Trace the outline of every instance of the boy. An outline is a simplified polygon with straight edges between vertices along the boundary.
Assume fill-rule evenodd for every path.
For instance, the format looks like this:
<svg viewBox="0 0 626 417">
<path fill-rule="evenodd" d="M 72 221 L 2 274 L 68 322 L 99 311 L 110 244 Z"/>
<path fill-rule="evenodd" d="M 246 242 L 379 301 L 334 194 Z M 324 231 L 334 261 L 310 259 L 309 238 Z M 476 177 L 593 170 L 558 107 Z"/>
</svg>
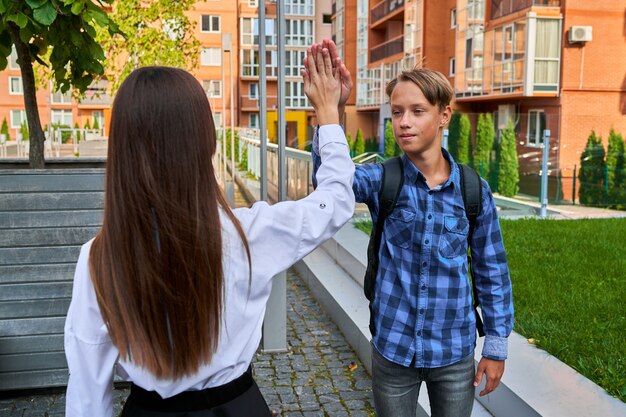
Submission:
<svg viewBox="0 0 626 417">
<path fill-rule="evenodd" d="M 372 384 L 377 415 L 387 417 L 415 417 L 421 381 L 426 382 L 433 417 L 470 417 L 475 389 L 486 374 L 487 382 L 480 395 L 485 395 L 496 388 L 504 371 L 504 361 L 507 356 L 507 339 L 513 327 L 512 293 L 507 263 L 495 204 L 488 184 L 482 179 L 482 210 L 478 215 L 472 237 L 468 243 L 469 225 L 460 189 L 459 167 L 447 151 L 441 148 L 441 134 L 451 115 L 452 87 L 441 73 L 426 69 L 414 69 L 400 74 L 387 85 L 387 94 L 390 99 L 393 130 L 397 143 L 404 153 L 401 157 L 404 171 L 404 181 L 395 209 L 386 220 L 378 254 L 379 263 L 371 307 L 374 329 L 372 337 Z M 382 164 L 366 164 L 356 168 L 353 188 L 357 201 L 367 203 L 374 224 L 378 216 L 382 171 Z M 486 338 L 478 370 L 474 372 L 473 354 L 476 338 L 476 327 L 467 262 L 468 244 L 472 252 L 473 272 L 483 316 Z M 342 91 L 339 106 L 341 115 L 352 86 L 349 73 L 337 56 L 336 47 L 331 41 L 323 41 L 323 47 L 328 48 L 342 77 Z M 314 175 L 319 162 L 315 137 L 312 149 Z"/>
</svg>

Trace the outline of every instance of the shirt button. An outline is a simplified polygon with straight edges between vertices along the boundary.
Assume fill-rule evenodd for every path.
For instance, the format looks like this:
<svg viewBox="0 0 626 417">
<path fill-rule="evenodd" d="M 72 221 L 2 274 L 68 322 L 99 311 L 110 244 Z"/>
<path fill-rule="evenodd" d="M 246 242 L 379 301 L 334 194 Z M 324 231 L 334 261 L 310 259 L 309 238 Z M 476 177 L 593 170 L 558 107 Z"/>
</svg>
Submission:
<svg viewBox="0 0 626 417">
<path fill-rule="evenodd" d="M 422 267 L 426 267 L 427 266 L 427 262 L 423 262 L 422 265 Z"/>
<path fill-rule="evenodd" d="M 431 218 L 432 220 L 432 216 L 430 213 L 428 216 L 429 221 Z"/>
<path fill-rule="evenodd" d="M 419 310 L 419 314 L 424 314 L 424 309 L 423 308 Z"/>
<path fill-rule="evenodd" d="M 425 244 L 428 245 L 429 244 L 429 240 L 425 240 Z"/>
<path fill-rule="evenodd" d="M 424 290 L 426 289 L 426 286 L 424 285 L 422 285 L 421 289 Z"/>
<path fill-rule="evenodd" d="M 417 333 L 418 336 L 421 336 L 422 333 L 421 330 L 418 330 Z"/>
</svg>

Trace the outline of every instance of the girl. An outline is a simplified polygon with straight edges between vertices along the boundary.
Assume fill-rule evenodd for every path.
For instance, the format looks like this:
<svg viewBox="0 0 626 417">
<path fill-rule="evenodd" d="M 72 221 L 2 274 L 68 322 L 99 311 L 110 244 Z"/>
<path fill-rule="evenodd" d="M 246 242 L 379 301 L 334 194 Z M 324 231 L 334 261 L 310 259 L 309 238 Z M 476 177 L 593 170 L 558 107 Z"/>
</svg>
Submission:
<svg viewBox="0 0 626 417">
<path fill-rule="evenodd" d="M 230 210 L 216 180 L 212 160 L 216 147 L 215 130 L 207 96 L 195 78 L 183 70 L 152 66 L 134 71 L 121 85 L 113 105 L 109 142 L 103 226 L 97 236 L 82 247 L 75 274 L 73 292 L 65 327 L 65 349 L 70 373 L 66 399 L 66 416 L 112 416 L 113 371 L 133 383 L 122 416 L 270 416 L 270 412 L 251 375 L 250 365 L 261 338 L 261 327 L 273 276 L 292 265 L 336 232 L 352 215 L 354 207 L 352 180 L 354 169 L 343 132 L 338 125 L 339 73 L 334 74 L 328 50 L 323 50 L 303 71 L 305 91 L 318 115 L 322 164 L 317 174 L 319 184 L 316 191 L 302 200 L 275 204 L 257 203 L 248 209 Z"/>
</svg>

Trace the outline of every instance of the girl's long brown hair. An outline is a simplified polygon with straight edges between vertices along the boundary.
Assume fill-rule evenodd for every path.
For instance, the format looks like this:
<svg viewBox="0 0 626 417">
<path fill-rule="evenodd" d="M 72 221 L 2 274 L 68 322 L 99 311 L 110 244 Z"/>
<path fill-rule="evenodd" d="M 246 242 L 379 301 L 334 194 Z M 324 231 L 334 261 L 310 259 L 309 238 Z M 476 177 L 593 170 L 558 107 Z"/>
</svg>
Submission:
<svg viewBox="0 0 626 417">
<path fill-rule="evenodd" d="M 222 234 L 219 213 L 220 207 L 237 229 L 250 260 L 249 248 L 241 226 L 229 208 L 216 179 L 211 159 L 216 149 L 216 134 L 207 96 L 195 78 L 184 70 L 162 67 L 146 67 L 134 71 L 122 84 L 113 103 L 109 141 L 103 226 L 93 242 L 90 254 L 90 267 L 98 303 L 111 338 L 123 358 L 132 361 L 159 378 L 175 379 L 194 373 L 201 364 L 209 361 L 217 348 L 223 305 L 224 282 L 222 260 Z"/>
</svg>

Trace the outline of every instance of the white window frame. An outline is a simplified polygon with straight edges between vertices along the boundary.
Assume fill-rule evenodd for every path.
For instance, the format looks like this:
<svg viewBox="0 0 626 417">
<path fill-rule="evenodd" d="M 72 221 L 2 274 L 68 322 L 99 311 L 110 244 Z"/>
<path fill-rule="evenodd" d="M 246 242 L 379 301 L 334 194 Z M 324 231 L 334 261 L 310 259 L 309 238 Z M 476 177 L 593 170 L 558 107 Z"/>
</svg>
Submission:
<svg viewBox="0 0 626 417">
<path fill-rule="evenodd" d="M 22 123 L 27 120 L 26 111 L 21 109 L 17 109 L 19 110 L 11 110 L 10 113 L 10 127 L 13 129 L 18 129 L 20 128 Z M 16 119 L 18 114 L 19 116 L 19 123 L 16 123 Z"/>
<path fill-rule="evenodd" d="M 256 0 L 248 0 L 248 6 L 251 7 L 258 7 L 258 1 Z"/>
<path fill-rule="evenodd" d="M 8 78 L 9 90 L 9 95 L 23 95 L 24 93 L 22 77 L 20 76 L 9 76 Z M 15 79 L 16 80 L 17 80 L 19 88 L 16 90 L 13 89 Z"/>
<path fill-rule="evenodd" d="M 97 118 L 99 128 L 102 129 L 104 128 L 104 112 L 101 110 L 96 110 L 92 111 L 91 123 L 92 127 L 95 123 L 94 122 Z"/>
<path fill-rule="evenodd" d="M 457 25 L 457 15 L 456 8 L 454 8 L 450 10 L 450 29 L 456 29 Z"/>
<path fill-rule="evenodd" d="M 200 61 L 201 59 L 201 66 L 222 66 L 222 52 L 221 48 L 211 47 L 203 48 L 202 47 Z M 215 61 L 216 56 L 219 57 L 218 62 Z"/>
<path fill-rule="evenodd" d="M 208 98 L 221 98 L 222 96 L 222 81 L 220 80 L 203 80 L 202 83 L 203 88 Z M 216 86 L 219 92 L 218 94 L 214 94 L 214 93 L 216 89 Z"/>
<path fill-rule="evenodd" d="M 544 131 L 547 127 L 547 121 L 544 109 L 531 109 L 528 111 L 527 132 L 527 146 L 534 147 L 543 147 L 543 131 L 541 131 L 541 116 L 543 113 L 543 119 L 545 124 Z M 535 119 L 535 137 L 531 139 L 531 121 L 532 119 L 531 114 L 536 114 Z"/>
<path fill-rule="evenodd" d="M 11 53 L 8 59 L 8 69 L 15 70 L 19 70 L 20 68 L 19 64 L 17 63 L 17 59 L 18 59 L 16 50 L 14 44 L 12 47 Z"/>
<path fill-rule="evenodd" d="M 200 29 L 201 33 L 220 33 L 221 31 L 221 17 L 220 15 L 202 14 L 200 17 Z M 209 25 L 209 29 L 205 31 L 203 23 L 205 17 L 208 17 Z M 213 27 L 213 18 L 217 18 L 218 23 L 217 24 L 218 27 L 216 28 Z"/>
<path fill-rule="evenodd" d="M 68 126 L 73 127 L 73 117 L 72 110 L 68 109 L 52 109 L 50 115 L 50 123 L 55 124 L 59 123 L 59 124 Z M 67 118 L 69 114 L 69 121 Z"/>
<path fill-rule="evenodd" d="M 455 61 L 455 57 L 450 57 L 449 60 L 449 75 L 450 77 L 454 77 L 455 75 L 455 71 L 456 67 L 455 66 L 456 62 Z"/>
<path fill-rule="evenodd" d="M 249 116 L 249 127 L 252 128 L 259 128 L 259 113 L 250 113 Z"/>
<path fill-rule="evenodd" d="M 222 113 L 220 112 L 215 111 L 214 110 L 213 115 L 214 124 L 216 128 L 220 128 L 223 127 L 222 124 Z"/>
<path fill-rule="evenodd" d="M 314 6 L 314 0 L 284 0 L 285 8 L 285 15 L 310 16 L 314 16 L 315 11 Z"/>
<path fill-rule="evenodd" d="M 298 77 L 301 75 L 300 71 L 304 66 L 304 59 L 306 55 L 306 50 L 302 49 L 294 49 L 290 50 L 285 50 L 285 76 L 290 77 Z"/>
<path fill-rule="evenodd" d="M 288 46 L 307 46 L 313 43 L 314 35 L 314 28 L 313 21 L 308 19 L 286 19 L 286 40 L 285 44 Z"/>
<path fill-rule="evenodd" d="M 249 99 L 254 100 L 258 100 L 259 96 L 259 88 L 258 83 L 250 83 L 248 86 L 248 93 Z"/>
<path fill-rule="evenodd" d="M 306 96 L 304 92 L 304 83 L 301 81 L 285 81 L 285 106 L 288 108 L 309 108 L 310 105 Z"/>
<path fill-rule="evenodd" d="M 255 17 L 242 17 L 240 20 L 240 44 L 243 46 L 253 46 L 259 44 L 259 20 Z M 273 46 L 277 45 L 277 37 L 276 30 L 277 32 L 276 20 L 271 18 L 265 18 L 265 28 L 266 46 Z M 250 31 L 245 30 L 245 25 L 249 20 Z"/>
<path fill-rule="evenodd" d="M 50 103 L 53 104 L 68 104 L 68 105 L 72 104 L 72 100 L 71 91 L 69 90 L 65 93 L 63 93 L 59 90 L 54 91 L 54 86 L 52 82 L 50 84 Z"/>
<path fill-rule="evenodd" d="M 240 65 L 241 71 L 240 73 L 241 77 L 259 77 L 259 57 L 258 50 L 252 49 L 240 49 Z M 278 55 L 276 50 L 267 50 L 265 54 L 269 54 L 269 57 L 266 56 L 266 77 L 277 77 L 277 59 Z M 245 63 L 244 55 L 250 54 L 250 63 Z M 246 68 L 249 70 L 247 74 L 245 72 Z"/>
</svg>

